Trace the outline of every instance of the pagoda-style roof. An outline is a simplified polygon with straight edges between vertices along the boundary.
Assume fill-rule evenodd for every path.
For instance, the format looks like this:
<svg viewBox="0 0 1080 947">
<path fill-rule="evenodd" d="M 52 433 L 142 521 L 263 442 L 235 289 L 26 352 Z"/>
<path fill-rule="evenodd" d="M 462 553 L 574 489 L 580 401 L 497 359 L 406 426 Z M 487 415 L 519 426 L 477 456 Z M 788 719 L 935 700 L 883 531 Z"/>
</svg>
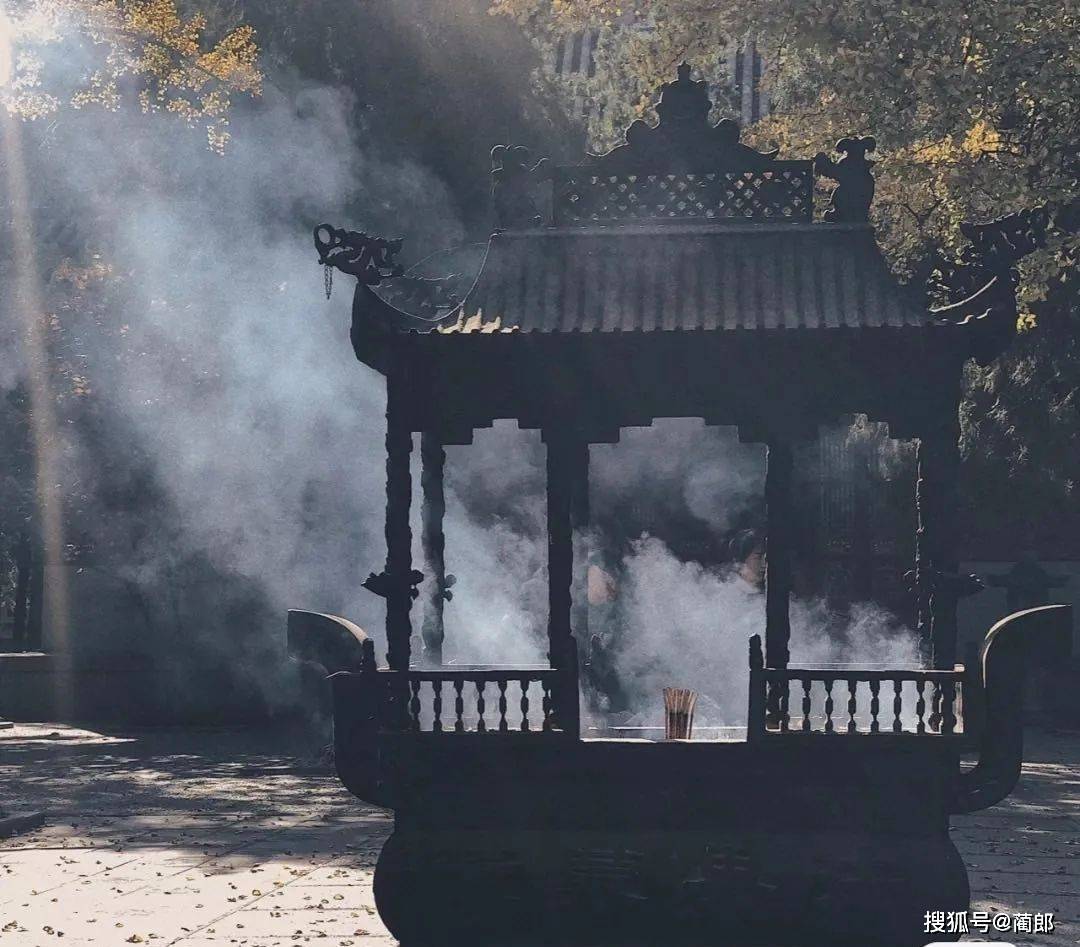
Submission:
<svg viewBox="0 0 1080 947">
<path fill-rule="evenodd" d="M 708 226 L 644 226 L 531 229 L 494 234 L 476 282 L 453 316 L 427 326 L 442 333 L 529 332 L 547 333 L 700 330 L 816 330 L 924 326 L 928 314 L 898 286 L 878 248 L 871 228 L 865 224 L 747 224 Z"/>
<path fill-rule="evenodd" d="M 969 357 L 994 358 L 1016 329 L 1013 283 L 1007 267 L 967 266 L 965 278 L 950 288 L 952 307 L 928 309 L 925 290 L 902 285 L 885 262 L 868 219 L 874 188 L 871 137 L 844 138 L 835 147 L 840 156 L 787 161 L 744 144 L 733 120 L 710 124 L 707 89 L 682 66 L 678 78 L 662 87 L 656 125 L 634 122 L 622 145 L 566 168 L 533 161 L 524 147 L 493 148 L 492 197 L 496 230 L 481 253 L 474 246 L 438 254 L 408 272 L 395 261 L 402 243 L 322 226 L 315 233 L 321 262 L 358 277 L 350 336 L 358 359 L 386 374 L 407 379 L 412 430 L 439 428 L 447 438 L 469 438 L 472 429 L 499 417 L 515 417 L 525 426 L 575 425 L 600 435 L 659 416 L 700 416 L 738 425 L 748 435 L 860 410 L 913 430 L 942 414 L 940 404 L 955 401 L 961 364 Z M 814 208 L 819 177 L 836 181 L 826 208 Z"/>
</svg>

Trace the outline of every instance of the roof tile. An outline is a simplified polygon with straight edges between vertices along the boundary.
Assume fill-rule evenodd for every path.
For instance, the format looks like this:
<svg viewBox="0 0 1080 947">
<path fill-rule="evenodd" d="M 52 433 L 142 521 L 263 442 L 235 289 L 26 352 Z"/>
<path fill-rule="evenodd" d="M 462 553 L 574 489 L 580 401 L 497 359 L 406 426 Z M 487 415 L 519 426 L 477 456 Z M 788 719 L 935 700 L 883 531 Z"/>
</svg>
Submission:
<svg viewBox="0 0 1080 947">
<path fill-rule="evenodd" d="M 820 224 L 804 225 L 559 229 L 507 232 L 493 235 L 482 270 L 453 323 L 439 327 L 441 332 L 460 333 L 514 331 L 545 333 L 564 332 L 866 328 L 925 325 L 927 316 L 891 275 L 869 226 Z"/>
</svg>

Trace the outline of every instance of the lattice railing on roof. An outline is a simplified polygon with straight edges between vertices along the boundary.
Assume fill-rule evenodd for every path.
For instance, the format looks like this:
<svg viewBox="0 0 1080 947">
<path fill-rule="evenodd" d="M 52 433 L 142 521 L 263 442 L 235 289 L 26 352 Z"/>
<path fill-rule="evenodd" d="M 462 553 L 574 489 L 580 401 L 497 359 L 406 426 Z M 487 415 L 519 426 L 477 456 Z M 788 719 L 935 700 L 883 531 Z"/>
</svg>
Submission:
<svg viewBox="0 0 1080 947">
<path fill-rule="evenodd" d="M 587 167 L 560 168 L 554 171 L 553 216 L 555 226 L 641 221 L 698 222 L 721 221 L 770 221 L 811 222 L 813 213 L 813 169 L 810 161 L 777 161 L 765 169 L 687 173 L 600 173 Z"/>
</svg>

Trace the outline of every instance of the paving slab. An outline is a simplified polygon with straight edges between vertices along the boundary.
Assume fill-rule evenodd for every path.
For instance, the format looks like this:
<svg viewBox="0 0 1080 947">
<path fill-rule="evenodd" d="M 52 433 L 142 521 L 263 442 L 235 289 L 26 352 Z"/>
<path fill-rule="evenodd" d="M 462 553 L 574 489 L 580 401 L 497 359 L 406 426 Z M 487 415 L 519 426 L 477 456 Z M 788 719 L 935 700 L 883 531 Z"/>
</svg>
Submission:
<svg viewBox="0 0 1080 947">
<path fill-rule="evenodd" d="M 1053 913 L 1054 932 L 1035 934 L 1024 931 L 972 932 L 963 940 L 1003 941 L 1027 947 L 1072 947 L 1080 942 L 1080 793 L 1080 733 L 1029 731 L 1026 737 L 1025 763 L 1020 783 L 1007 801 L 991 809 L 952 819 L 952 836 L 968 867 L 973 911 L 1016 916 Z"/>
<path fill-rule="evenodd" d="M 391 947 L 393 942 L 374 910 L 371 888 L 373 862 L 392 825 L 388 814 L 352 799 L 328 769 L 302 765 L 273 735 L 219 730 L 107 733 L 56 725 L 21 725 L 0 734 L 0 806 L 13 814 L 30 805 L 49 808 L 49 824 L 0 843 L 0 945 L 109 944 L 280 944 L 294 942 L 349 943 L 358 947 Z M 354 897 L 343 911 L 310 904 L 295 886 L 317 870 L 325 885 L 345 885 Z"/>
<path fill-rule="evenodd" d="M 374 861 L 392 826 L 389 814 L 351 798 L 333 773 L 312 764 L 274 734 L 208 729 L 175 731 L 103 732 L 48 724 L 22 725 L 0 732 L 0 808 L 11 814 L 46 808 L 50 818 L 44 826 L 0 841 L 0 947 L 146 944 L 188 947 L 266 947 L 305 942 L 344 947 L 395 947 L 375 908 L 372 890 Z M 1006 941 L 1024 947 L 1066 947 L 1080 942 L 1080 734 L 1031 732 L 1022 782 L 1006 804 L 953 820 L 952 835 L 970 870 L 974 911 L 1018 917 L 1053 913 L 1054 933 L 971 931 L 964 940 Z"/>
</svg>

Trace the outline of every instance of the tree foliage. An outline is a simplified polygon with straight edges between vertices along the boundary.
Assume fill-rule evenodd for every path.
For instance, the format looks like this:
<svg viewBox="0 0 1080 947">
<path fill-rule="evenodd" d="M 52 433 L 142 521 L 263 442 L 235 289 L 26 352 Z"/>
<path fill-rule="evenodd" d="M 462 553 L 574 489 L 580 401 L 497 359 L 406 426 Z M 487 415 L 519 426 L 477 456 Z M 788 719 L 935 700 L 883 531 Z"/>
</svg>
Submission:
<svg viewBox="0 0 1080 947">
<path fill-rule="evenodd" d="M 173 0 L 27 0 L 0 24 L 9 59 L 0 82 L 0 101 L 12 113 L 24 118 L 40 118 L 67 104 L 78 109 L 92 105 L 117 110 L 125 93 L 134 94 L 145 112 L 164 110 L 205 128 L 211 148 L 221 151 L 228 141 L 228 109 L 235 95 L 258 95 L 262 80 L 253 28 L 237 25 L 215 40 L 207 35 L 207 18 L 200 12 L 184 18 Z M 72 47 L 66 61 L 77 64 L 69 75 L 47 75 L 45 47 L 63 43 Z"/>
<path fill-rule="evenodd" d="M 1080 103 L 1076 79 L 1080 10 L 1070 0 L 1000 3 L 990 0 L 765 0 L 751 5 L 728 0 L 660 0 L 647 6 L 647 16 L 627 22 L 620 4 L 598 0 L 496 0 L 495 10 L 518 17 L 541 42 L 559 29 L 617 26 L 604 31 L 593 93 L 609 104 L 590 130 L 597 145 L 611 145 L 620 128 L 647 109 L 658 83 L 670 79 L 676 64 L 685 58 L 708 78 L 718 75 L 717 52 L 726 39 L 753 32 L 765 60 L 775 113 L 750 131 L 753 139 L 775 143 L 788 156 L 813 155 L 847 134 L 873 134 L 878 139 L 876 224 L 898 265 L 911 267 L 930 246 L 956 249 L 959 221 L 986 218 L 1049 202 L 1069 201 L 1077 192 Z M 1077 241 L 1070 237 L 1056 242 L 1025 263 L 1024 299 L 1028 304 L 1045 295 L 1048 283 L 1070 263 Z"/>
<path fill-rule="evenodd" d="M 1042 206 L 1077 206 L 1080 165 L 1080 10 L 1072 0 L 774 0 L 658 0 L 633 12 L 609 0 L 494 0 L 494 12 L 517 18 L 542 45 L 568 30 L 601 29 L 596 77 L 574 79 L 572 93 L 604 104 L 591 115 L 590 136 L 598 147 L 610 146 L 628 123 L 648 110 L 654 90 L 684 58 L 719 88 L 718 51 L 727 38 L 753 34 L 765 60 L 773 113 L 746 132 L 753 142 L 781 147 L 781 157 L 809 157 L 847 134 L 874 134 L 877 188 L 873 214 L 880 240 L 902 276 L 919 281 L 938 254 L 954 258 L 964 241 L 958 224 Z M 968 496 L 974 505 L 1016 506 L 1018 481 L 1030 487 L 1023 515 L 1061 521 L 1051 512 L 1076 503 L 1080 462 L 1080 333 L 1075 274 L 1080 237 L 1060 230 L 1019 265 L 1020 328 L 1025 329 L 1012 351 L 985 370 L 970 365 L 963 413 Z"/>
</svg>

